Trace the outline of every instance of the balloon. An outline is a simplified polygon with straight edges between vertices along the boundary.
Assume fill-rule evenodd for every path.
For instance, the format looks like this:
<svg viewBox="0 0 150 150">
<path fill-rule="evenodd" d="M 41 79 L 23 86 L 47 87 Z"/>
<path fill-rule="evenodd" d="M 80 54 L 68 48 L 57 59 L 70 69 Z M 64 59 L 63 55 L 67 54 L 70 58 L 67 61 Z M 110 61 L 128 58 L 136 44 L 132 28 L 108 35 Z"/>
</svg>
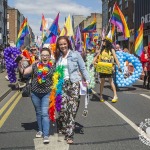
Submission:
<svg viewBox="0 0 150 150">
<path fill-rule="evenodd" d="M 8 47 L 4 49 L 4 60 L 5 58 L 7 72 L 10 83 L 12 83 L 16 82 L 16 77 L 15 70 L 17 67 L 17 62 L 16 64 L 15 60 L 17 57 L 17 56 L 21 54 L 20 50 L 18 48 L 12 47 Z"/>
<path fill-rule="evenodd" d="M 130 86 L 135 82 L 136 82 L 137 79 L 141 77 L 140 76 L 142 72 L 142 65 L 139 59 L 132 54 L 127 53 L 118 51 L 116 53 L 118 59 L 120 63 L 120 67 L 121 67 L 122 72 L 121 74 L 118 70 L 118 68 L 116 65 L 116 83 L 118 87 L 125 87 Z M 124 78 L 124 64 L 127 60 L 130 64 L 131 62 L 134 68 L 134 70 L 132 74 L 132 75 L 127 78 Z"/>
</svg>

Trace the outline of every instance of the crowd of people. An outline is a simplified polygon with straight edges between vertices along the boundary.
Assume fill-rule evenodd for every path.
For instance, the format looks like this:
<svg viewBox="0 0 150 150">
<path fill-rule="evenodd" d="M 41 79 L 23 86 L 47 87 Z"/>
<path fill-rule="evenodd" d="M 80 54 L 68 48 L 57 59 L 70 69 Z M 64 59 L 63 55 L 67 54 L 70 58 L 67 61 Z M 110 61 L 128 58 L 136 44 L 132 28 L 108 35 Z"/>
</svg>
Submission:
<svg viewBox="0 0 150 150">
<path fill-rule="evenodd" d="M 59 65 L 64 67 L 63 76 L 61 98 L 62 96 L 61 104 L 61 108 L 58 114 L 57 123 L 58 133 L 65 134 L 65 139 L 68 144 L 73 144 L 73 139 L 75 127 L 75 118 L 79 107 L 80 101 L 80 81 L 84 80 L 84 85 L 89 86 L 90 82 L 90 77 L 85 64 L 86 58 L 87 53 L 93 53 L 92 49 L 83 50 L 82 54 L 78 53 L 75 49 L 73 49 L 67 36 L 60 36 L 57 40 L 56 45 L 56 49 L 55 53 L 52 53 L 51 47 L 46 48 L 44 47 L 40 50 L 36 47 L 31 47 L 30 50 L 23 46 L 21 48 L 21 55 L 19 55 L 20 59 L 18 59 L 19 73 L 20 71 L 19 81 L 23 84 L 18 87 L 23 88 L 28 80 L 31 80 L 31 99 L 35 109 L 38 127 L 38 131 L 36 135 L 37 139 L 43 137 L 43 143 L 49 143 L 50 120 L 49 116 L 50 94 L 52 90 L 51 88 L 53 84 L 53 75 Z M 103 91 L 105 80 L 107 78 L 111 86 L 113 93 L 112 103 L 116 103 L 119 99 L 117 95 L 116 88 L 113 80 L 115 72 L 114 66 L 117 65 L 119 71 L 124 73 L 126 79 L 128 77 L 133 73 L 128 69 L 129 62 L 125 62 L 123 71 L 120 67 L 120 64 L 118 60 L 116 55 L 116 51 L 120 51 L 124 52 L 129 53 L 129 51 L 126 47 L 124 50 L 120 49 L 120 45 L 116 43 L 115 48 L 110 41 L 104 38 L 101 45 L 99 43 L 95 45 L 95 47 L 92 67 L 100 65 L 102 69 L 104 66 L 104 70 L 97 72 L 96 76 L 100 77 L 100 102 L 104 102 Z M 143 66 L 144 74 L 144 80 L 143 87 L 146 87 L 146 81 L 148 78 L 147 87 L 149 89 L 150 77 L 150 42 L 147 49 L 145 48 L 141 57 L 141 61 Z M 105 63 L 109 63 L 109 69 L 106 73 L 105 67 Z M 54 54 L 54 56 L 51 55 Z"/>
</svg>

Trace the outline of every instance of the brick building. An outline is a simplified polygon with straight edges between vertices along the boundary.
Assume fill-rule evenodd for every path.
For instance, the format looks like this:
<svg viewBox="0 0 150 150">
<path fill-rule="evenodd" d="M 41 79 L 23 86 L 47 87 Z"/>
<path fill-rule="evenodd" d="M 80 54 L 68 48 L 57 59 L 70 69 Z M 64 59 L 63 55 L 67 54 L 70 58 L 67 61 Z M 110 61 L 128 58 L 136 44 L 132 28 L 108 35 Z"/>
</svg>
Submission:
<svg viewBox="0 0 150 150">
<path fill-rule="evenodd" d="M 85 18 L 86 20 L 86 17 L 82 15 L 73 15 L 72 18 L 72 23 L 74 34 L 75 32 L 77 27 Z"/>
<path fill-rule="evenodd" d="M 7 0 L 0 0 L 0 44 L 1 44 L 5 47 L 7 43 Z"/>
<path fill-rule="evenodd" d="M 9 33 L 8 36 L 8 44 L 9 42 L 11 46 L 15 46 L 17 39 L 20 28 L 21 25 L 25 18 L 23 14 L 20 13 L 18 9 L 12 8 L 8 6 L 7 15 L 7 29 Z M 30 34 L 26 36 L 24 40 L 24 44 L 25 46 L 29 46 L 33 41 L 32 39 L 34 39 L 34 35 L 32 31 L 32 29 L 29 25 L 29 32 Z"/>
<path fill-rule="evenodd" d="M 21 13 L 17 10 L 19 9 L 12 8 L 8 6 L 7 15 L 7 28 L 9 33 L 8 36 L 8 43 L 11 43 L 9 44 L 13 46 L 13 44 L 14 46 L 17 40 L 18 33 L 21 25 L 20 19 Z"/>
<path fill-rule="evenodd" d="M 79 24 L 81 31 L 86 27 L 91 24 L 91 23 L 94 19 L 96 16 L 96 30 L 97 32 L 95 33 L 101 34 L 102 26 L 102 14 L 98 13 L 91 13 L 91 16 L 89 16 Z"/>
</svg>

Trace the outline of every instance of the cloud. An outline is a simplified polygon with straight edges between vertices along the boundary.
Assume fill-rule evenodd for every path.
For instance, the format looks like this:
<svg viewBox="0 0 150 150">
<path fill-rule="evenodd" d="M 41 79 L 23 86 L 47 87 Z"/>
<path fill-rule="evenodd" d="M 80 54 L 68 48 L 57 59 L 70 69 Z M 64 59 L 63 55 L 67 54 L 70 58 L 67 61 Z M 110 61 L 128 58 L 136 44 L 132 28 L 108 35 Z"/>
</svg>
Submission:
<svg viewBox="0 0 150 150">
<path fill-rule="evenodd" d="M 59 23 L 60 27 L 63 27 L 65 18 L 66 17 L 70 14 L 71 15 L 78 15 L 78 14 L 86 16 L 90 15 L 90 13 L 95 12 L 100 12 L 100 10 L 96 10 L 90 6 L 89 7 L 82 5 L 84 4 L 77 3 L 78 0 L 74 1 L 76 0 L 14 0 L 14 5 L 24 16 L 28 18 L 29 24 L 31 27 L 35 35 L 39 35 L 41 34 L 39 30 L 41 22 L 41 18 L 42 12 L 45 16 L 45 18 L 48 18 L 52 21 L 56 16 L 58 12 L 60 12 L 60 16 Z M 97 4 L 99 5 L 98 1 L 100 0 L 97 0 Z M 86 3 L 88 3 L 87 0 L 86 1 Z"/>
</svg>

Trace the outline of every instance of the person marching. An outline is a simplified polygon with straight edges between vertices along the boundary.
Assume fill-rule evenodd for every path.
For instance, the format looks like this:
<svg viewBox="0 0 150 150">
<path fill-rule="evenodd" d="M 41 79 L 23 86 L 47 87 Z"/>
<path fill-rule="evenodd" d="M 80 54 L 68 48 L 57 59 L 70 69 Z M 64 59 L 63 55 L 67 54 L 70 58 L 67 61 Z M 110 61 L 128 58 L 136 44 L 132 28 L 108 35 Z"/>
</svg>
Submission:
<svg viewBox="0 0 150 150">
<path fill-rule="evenodd" d="M 143 88 L 146 88 L 146 80 L 148 79 L 147 85 L 147 89 L 149 89 L 150 79 L 150 57 L 148 51 L 148 50 L 145 46 L 144 49 L 142 53 L 140 58 L 142 65 L 144 73 L 144 77 Z"/>
<path fill-rule="evenodd" d="M 119 69 L 119 71 L 121 71 L 120 66 L 120 64 L 115 53 L 115 49 L 114 51 L 112 44 L 111 43 L 111 38 L 110 38 L 106 36 L 106 37 L 103 41 L 102 49 L 101 49 L 99 54 L 95 57 L 93 63 L 94 61 L 94 65 L 98 65 L 100 61 L 101 62 L 102 62 L 101 64 L 103 65 L 109 63 L 111 65 L 108 72 L 110 73 L 104 73 L 102 72 L 106 69 L 105 66 L 99 66 L 101 71 L 100 72 L 100 102 L 104 102 L 104 99 L 102 95 L 103 93 L 103 89 L 105 81 L 105 78 L 108 78 L 109 80 L 109 82 L 112 88 L 114 96 L 112 100 L 113 104 L 114 103 L 118 101 L 118 97 L 116 92 L 116 88 L 113 81 L 113 67 L 114 59 L 117 64 Z M 99 57 L 98 63 L 96 63 L 96 62 Z"/>
<path fill-rule="evenodd" d="M 22 66 L 22 64 L 24 60 L 22 59 L 19 64 L 19 68 L 21 72 L 23 75 L 32 74 L 33 76 L 31 83 L 31 97 L 33 104 L 35 108 L 38 126 L 38 131 L 36 135 L 37 138 L 41 138 L 43 135 L 43 143 L 49 143 L 49 139 L 48 137 L 49 135 L 50 123 L 48 111 L 49 107 L 49 97 L 51 89 L 52 81 L 52 76 L 55 69 L 55 66 L 50 59 L 50 52 L 48 48 L 43 48 L 41 51 L 41 57 L 40 55 L 41 60 L 38 62 L 33 63 L 33 64 L 28 67 L 24 69 Z"/>
<path fill-rule="evenodd" d="M 70 43 L 67 36 L 61 36 L 57 39 L 56 46 L 56 51 L 55 55 L 56 61 L 56 66 L 61 65 L 62 65 L 65 67 L 64 74 L 64 82 L 62 90 L 63 90 L 62 97 L 61 109 L 59 113 L 58 120 L 58 128 L 59 132 L 61 132 L 65 134 L 65 140 L 66 138 L 68 144 L 74 143 L 73 142 L 73 138 L 75 126 L 75 118 L 79 105 L 79 81 L 81 81 L 81 77 L 82 79 L 80 72 L 81 72 L 86 81 L 87 86 L 88 85 L 90 81 L 88 73 L 86 69 L 85 64 L 80 54 L 76 51 L 72 50 Z"/>
</svg>

